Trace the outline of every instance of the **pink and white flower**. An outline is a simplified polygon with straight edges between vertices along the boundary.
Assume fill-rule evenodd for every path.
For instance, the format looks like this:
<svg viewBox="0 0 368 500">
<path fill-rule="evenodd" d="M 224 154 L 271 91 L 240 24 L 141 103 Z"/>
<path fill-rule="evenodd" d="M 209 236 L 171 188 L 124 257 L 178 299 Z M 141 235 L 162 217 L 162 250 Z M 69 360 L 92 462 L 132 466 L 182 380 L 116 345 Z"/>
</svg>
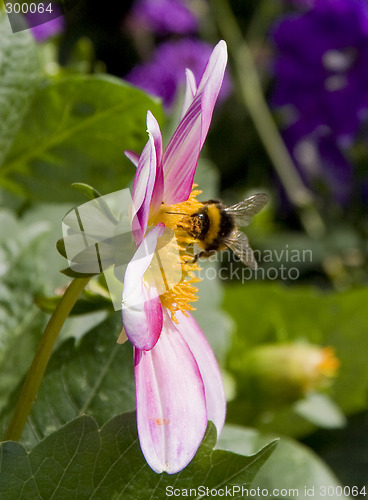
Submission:
<svg viewBox="0 0 368 500">
<path fill-rule="evenodd" d="M 183 222 L 183 214 L 193 214 L 201 204 L 195 199 L 197 192 L 192 192 L 194 176 L 200 152 L 208 132 L 214 106 L 221 87 L 227 60 L 226 44 L 221 40 L 213 50 L 197 89 L 193 74 L 187 69 L 187 85 L 182 119 L 164 151 L 161 133 L 157 122 L 151 113 L 147 114 L 148 140 L 140 157 L 130 152 L 126 154 L 138 166 L 133 186 L 133 226 L 137 248 L 136 254 L 127 267 L 124 282 L 122 318 L 126 334 L 135 349 L 135 372 L 138 432 L 142 451 L 150 467 L 157 472 L 176 473 L 185 467 L 193 458 L 204 435 L 208 420 L 214 421 L 219 435 L 225 420 L 226 404 L 220 371 L 213 353 L 203 333 L 188 311 L 194 309 L 190 303 L 196 299 L 193 283 L 197 280 L 193 272 L 198 268 L 185 253 L 186 246 L 192 242 Z M 173 230 L 177 239 L 179 262 L 182 269 L 182 280 L 165 293 L 160 292 L 152 281 L 146 279 L 159 239 L 167 227 Z"/>
</svg>

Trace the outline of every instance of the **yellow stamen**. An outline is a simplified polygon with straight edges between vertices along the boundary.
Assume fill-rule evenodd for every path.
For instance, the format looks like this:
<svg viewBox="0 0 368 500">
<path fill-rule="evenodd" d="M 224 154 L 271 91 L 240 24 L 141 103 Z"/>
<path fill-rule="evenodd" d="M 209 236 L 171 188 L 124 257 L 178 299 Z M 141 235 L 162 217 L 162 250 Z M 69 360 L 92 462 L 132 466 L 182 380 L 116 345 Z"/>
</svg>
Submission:
<svg viewBox="0 0 368 500">
<path fill-rule="evenodd" d="M 199 300 L 195 293 L 199 290 L 192 284 L 201 281 L 194 273 L 200 269 L 199 265 L 193 262 L 193 254 L 189 252 L 196 240 L 189 233 L 191 226 L 189 216 L 198 211 L 204 205 L 195 198 L 202 192 L 195 189 L 196 185 L 194 185 L 189 199 L 181 203 L 170 205 L 162 204 L 159 213 L 154 215 L 149 221 L 149 225 L 155 225 L 161 222 L 174 231 L 175 237 L 165 248 L 166 252 L 165 265 L 166 269 L 166 259 L 179 259 L 179 264 L 181 268 L 181 278 L 177 283 L 170 287 L 166 285 L 166 291 L 160 295 L 162 306 L 169 310 L 173 321 L 177 323 L 176 312 L 180 311 L 187 316 L 187 311 L 195 310 L 195 308 L 191 303 Z M 160 271 L 164 276 L 164 267 L 160 264 Z"/>
</svg>

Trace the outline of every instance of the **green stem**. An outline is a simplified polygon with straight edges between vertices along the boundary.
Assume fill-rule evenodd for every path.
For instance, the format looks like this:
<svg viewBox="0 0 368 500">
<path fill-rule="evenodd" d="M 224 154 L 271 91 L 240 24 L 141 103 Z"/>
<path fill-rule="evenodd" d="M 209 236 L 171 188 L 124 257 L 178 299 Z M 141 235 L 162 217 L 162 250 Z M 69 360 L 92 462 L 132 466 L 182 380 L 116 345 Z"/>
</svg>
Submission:
<svg viewBox="0 0 368 500">
<path fill-rule="evenodd" d="M 62 298 L 48 322 L 39 346 L 36 352 L 32 363 L 27 375 L 15 409 L 9 426 L 4 436 L 4 440 L 17 440 L 20 438 L 27 419 L 30 413 L 49 360 L 57 337 L 79 296 L 91 278 L 78 278 L 73 280 L 66 290 Z"/>
<path fill-rule="evenodd" d="M 294 164 L 275 124 L 264 97 L 260 80 L 249 48 L 243 37 L 237 22 L 227 0 L 212 0 L 216 19 L 220 30 L 229 47 L 234 63 L 235 77 L 238 84 L 242 99 L 254 123 L 259 135 L 290 200 L 300 210 L 302 223 L 310 236 L 317 237 L 325 232 L 324 224 L 314 204 L 313 197 L 304 184 Z"/>
</svg>

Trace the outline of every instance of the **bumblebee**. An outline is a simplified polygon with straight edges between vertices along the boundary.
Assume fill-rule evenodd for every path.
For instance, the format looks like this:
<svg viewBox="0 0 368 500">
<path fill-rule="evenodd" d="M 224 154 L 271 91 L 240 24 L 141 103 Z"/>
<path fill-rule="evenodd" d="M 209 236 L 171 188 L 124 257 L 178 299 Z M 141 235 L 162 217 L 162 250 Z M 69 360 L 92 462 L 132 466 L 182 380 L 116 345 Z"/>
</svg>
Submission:
<svg viewBox="0 0 368 500">
<path fill-rule="evenodd" d="M 240 227 L 249 225 L 253 216 L 257 214 L 266 204 L 269 198 L 266 194 L 256 194 L 232 206 L 228 207 L 218 200 L 210 200 L 203 202 L 203 206 L 195 213 L 188 216 L 190 229 L 187 231 L 196 241 L 198 245 L 203 249 L 194 256 L 193 263 L 203 257 L 207 258 L 217 252 L 229 248 L 236 254 L 243 263 L 253 270 L 257 269 L 257 263 L 247 237 L 239 228 Z"/>
</svg>

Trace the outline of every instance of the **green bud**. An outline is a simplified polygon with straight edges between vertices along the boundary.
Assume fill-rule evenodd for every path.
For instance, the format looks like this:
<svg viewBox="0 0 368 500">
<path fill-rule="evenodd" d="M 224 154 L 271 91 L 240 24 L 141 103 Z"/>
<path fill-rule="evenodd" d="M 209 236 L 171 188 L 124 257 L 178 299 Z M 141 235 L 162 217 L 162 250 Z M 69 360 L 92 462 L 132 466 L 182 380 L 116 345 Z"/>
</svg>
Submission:
<svg viewBox="0 0 368 500">
<path fill-rule="evenodd" d="M 323 347 L 307 344 L 276 344 L 264 345 L 254 348 L 246 357 L 244 361 L 245 365 L 242 372 L 243 376 L 241 391 L 245 396 L 245 391 L 264 408 L 270 408 L 291 403 L 302 398 L 311 391 L 321 390 L 329 386 L 332 380 L 336 375 L 339 364 L 332 347 Z"/>
</svg>

